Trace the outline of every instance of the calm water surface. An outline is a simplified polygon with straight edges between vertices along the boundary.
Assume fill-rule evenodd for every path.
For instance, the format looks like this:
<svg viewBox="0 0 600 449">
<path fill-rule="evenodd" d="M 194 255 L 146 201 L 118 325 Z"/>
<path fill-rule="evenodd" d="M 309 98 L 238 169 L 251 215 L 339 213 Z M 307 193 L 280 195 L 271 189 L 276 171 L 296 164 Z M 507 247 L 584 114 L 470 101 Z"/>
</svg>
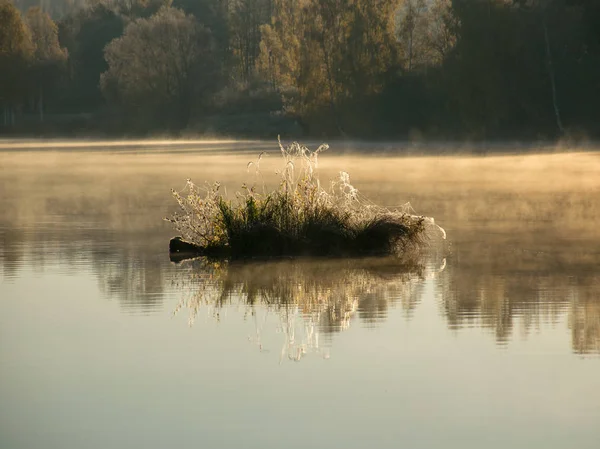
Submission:
<svg viewBox="0 0 600 449">
<path fill-rule="evenodd" d="M 276 146 L 269 143 L 210 142 L 106 144 L 0 142 L 0 448 L 304 448 L 308 447 L 381 448 L 599 448 L 600 442 L 600 154 L 592 152 L 501 156 L 399 156 L 403 151 L 372 154 L 369 150 L 395 149 L 363 145 L 359 149 L 336 143 L 321 159 L 321 179 L 330 179 L 340 170 L 349 171 L 353 184 L 373 201 L 390 207 L 410 201 L 416 212 L 435 217 L 448 233 L 448 241 L 434 242 L 419 262 L 407 266 L 392 260 L 298 260 L 212 265 L 200 260 L 176 265 L 168 260 L 167 243 L 173 232 L 162 219 L 175 209 L 169 189 L 181 189 L 189 176 L 198 183 L 219 180 L 232 196 L 242 183 L 257 181 L 245 166 L 265 148 L 270 154 L 260 162 L 265 184 L 273 184 L 279 163 Z"/>
</svg>

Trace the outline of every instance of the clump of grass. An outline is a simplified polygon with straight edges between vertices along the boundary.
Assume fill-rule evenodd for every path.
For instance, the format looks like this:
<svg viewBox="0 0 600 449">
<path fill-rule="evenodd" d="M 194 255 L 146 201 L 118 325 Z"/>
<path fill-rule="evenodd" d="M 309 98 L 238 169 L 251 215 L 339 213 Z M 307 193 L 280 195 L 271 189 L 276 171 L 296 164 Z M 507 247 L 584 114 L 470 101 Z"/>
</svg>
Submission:
<svg viewBox="0 0 600 449">
<path fill-rule="evenodd" d="M 427 229 L 436 226 L 431 218 L 411 214 L 409 204 L 399 210 L 390 210 L 373 204 L 361 196 L 356 188 L 351 185 L 349 175 L 344 171 L 324 189 L 317 174 L 319 155 L 329 148 L 325 143 L 313 151 L 296 142 L 286 147 L 279 142 L 283 163 L 279 186 L 275 190 L 259 192 L 256 187 L 243 186 L 243 190 L 233 202 L 221 194 L 219 182 L 202 189 L 189 180 L 183 192 L 172 192 L 182 210 L 168 219 L 186 240 L 197 246 L 200 253 L 209 256 L 236 258 L 292 256 L 304 255 L 325 256 L 386 255 L 405 252 L 419 247 L 425 242 Z M 260 170 L 261 153 L 257 161 L 248 164 L 248 169 Z"/>
</svg>

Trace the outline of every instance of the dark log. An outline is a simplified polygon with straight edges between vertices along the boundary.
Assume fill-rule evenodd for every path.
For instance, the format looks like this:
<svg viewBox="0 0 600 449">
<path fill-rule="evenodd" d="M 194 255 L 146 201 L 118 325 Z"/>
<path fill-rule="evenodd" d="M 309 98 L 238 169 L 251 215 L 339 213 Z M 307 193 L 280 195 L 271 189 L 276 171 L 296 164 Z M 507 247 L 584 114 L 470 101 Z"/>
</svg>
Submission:
<svg viewBox="0 0 600 449">
<path fill-rule="evenodd" d="M 184 240 L 178 236 L 171 239 L 169 243 L 169 254 L 171 261 L 178 262 L 187 259 L 202 256 L 203 254 L 202 248 L 190 242 Z"/>
</svg>

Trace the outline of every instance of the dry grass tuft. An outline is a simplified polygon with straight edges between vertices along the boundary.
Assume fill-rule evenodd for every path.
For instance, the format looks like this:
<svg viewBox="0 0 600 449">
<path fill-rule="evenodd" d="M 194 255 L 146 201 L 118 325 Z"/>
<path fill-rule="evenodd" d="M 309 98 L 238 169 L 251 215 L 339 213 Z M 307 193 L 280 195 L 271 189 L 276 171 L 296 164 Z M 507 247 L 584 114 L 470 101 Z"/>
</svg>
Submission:
<svg viewBox="0 0 600 449">
<path fill-rule="evenodd" d="M 319 256 L 388 255 L 417 249 L 425 242 L 428 229 L 440 230 L 445 238 L 445 232 L 430 218 L 413 214 L 408 204 L 399 210 L 390 210 L 373 204 L 361 196 L 357 189 L 351 185 L 349 175 L 344 171 L 326 188 L 322 187 L 318 175 L 318 156 L 329 148 L 325 143 L 313 151 L 296 142 L 286 147 L 279 142 L 283 162 L 278 189 L 269 192 L 263 187 L 260 193 L 256 186 L 249 187 L 245 185 L 234 201 L 227 200 L 221 193 L 219 182 L 202 189 L 189 180 L 183 192 L 172 192 L 182 210 L 168 219 L 186 240 L 196 245 L 200 253 L 209 256 L 234 258 L 296 256 L 300 255 Z M 257 161 L 248 163 L 248 170 L 254 169 L 259 176 L 262 152 Z"/>
</svg>

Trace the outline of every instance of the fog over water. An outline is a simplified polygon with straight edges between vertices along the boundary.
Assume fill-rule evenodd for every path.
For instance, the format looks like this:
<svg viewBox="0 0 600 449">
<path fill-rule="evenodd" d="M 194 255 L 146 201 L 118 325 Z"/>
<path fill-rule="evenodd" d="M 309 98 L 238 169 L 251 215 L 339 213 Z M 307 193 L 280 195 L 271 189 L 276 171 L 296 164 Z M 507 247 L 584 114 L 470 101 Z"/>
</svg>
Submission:
<svg viewBox="0 0 600 449">
<path fill-rule="evenodd" d="M 197 141 L 62 142 L 0 141 L 0 448 L 213 447 L 396 447 L 505 448 L 509 447 L 596 448 L 600 437 L 600 217 L 600 153 L 589 149 L 579 152 L 540 148 L 536 153 L 507 145 L 456 151 L 449 147 L 334 142 L 318 161 L 321 181 L 326 182 L 342 170 L 349 173 L 352 184 L 375 203 L 394 208 L 409 201 L 417 213 L 433 217 L 448 232 L 446 242 L 435 238 L 420 259 L 405 265 L 393 259 L 260 261 L 215 264 L 200 260 L 174 264 L 167 258 L 168 239 L 175 234 L 163 219 L 176 209 L 169 189 L 182 190 L 188 177 L 198 183 L 219 181 L 232 199 L 243 183 L 275 186 L 281 164 L 277 142 Z M 264 149 L 260 177 L 245 168 Z"/>
</svg>

